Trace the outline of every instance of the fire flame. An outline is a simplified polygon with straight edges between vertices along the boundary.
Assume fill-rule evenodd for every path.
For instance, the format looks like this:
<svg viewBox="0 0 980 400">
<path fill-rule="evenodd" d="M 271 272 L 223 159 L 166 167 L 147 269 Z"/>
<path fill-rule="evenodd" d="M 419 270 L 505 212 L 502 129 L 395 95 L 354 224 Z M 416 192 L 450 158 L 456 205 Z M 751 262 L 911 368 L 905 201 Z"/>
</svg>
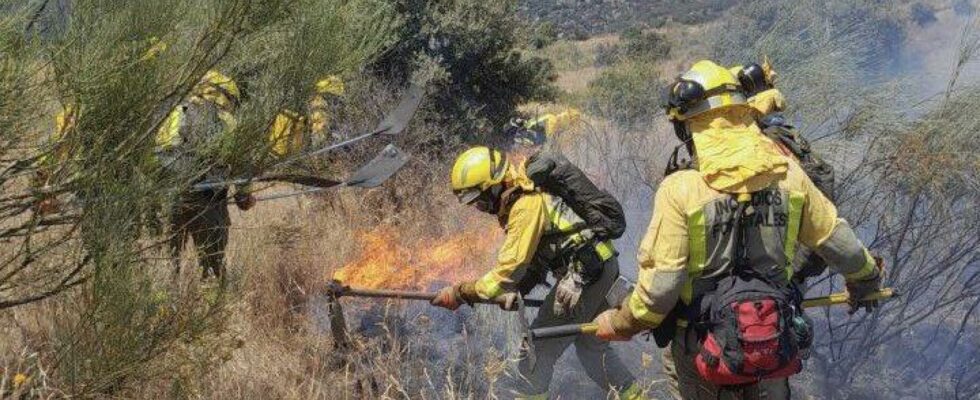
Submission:
<svg viewBox="0 0 980 400">
<path fill-rule="evenodd" d="M 390 226 L 383 226 L 358 235 L 361 251 L 356 258 L 335 272 L 334 278 L 351 287 L 426 290 L 437 283 L 452 284 L 463 280 L 476 279 L 491 268 L 500 233 L 500 228 L 484 223 L 467 225 L 467 230 L 441 236 L 410 238 Z"/>
</svg>

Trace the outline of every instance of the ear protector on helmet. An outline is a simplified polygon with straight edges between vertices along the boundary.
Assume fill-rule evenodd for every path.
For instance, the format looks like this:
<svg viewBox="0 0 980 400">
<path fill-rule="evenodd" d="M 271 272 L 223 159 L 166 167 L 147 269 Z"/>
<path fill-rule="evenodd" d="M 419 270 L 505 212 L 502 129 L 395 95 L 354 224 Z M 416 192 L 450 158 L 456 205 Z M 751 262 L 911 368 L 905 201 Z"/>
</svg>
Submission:
<svg viewBox="0 0 980 400">
<path fill-rule="evenodd" d="M 746 101 L 742 88 L 737 85 L 723 85 L 707 90 L 698 82 L 683 79 L 679 79 L 668 89 L 666 109 L 669 119 L 673 121 L 682 121 L 711 109 L 733 104 L 742 104 Z M 720 99 L 727 96 L 727 99 Z"/>
<path fill-rule="evenodd" d="M 690 110 L 691 107 L 706 97 L 706 92 L 702 85 L 697 82 L 680 79 L 668 89 L 668 108 L 672 108 L 676 109 L 682 114 Z"/>
<path fill-rule="evenodd" d="M 738 72 L 737 77 L 741 86 L 746 93 L 746 95 L 750 97 L 760 92 L 771 88 L 773 86 L 768 82 L 764 68 L 755 62 L 744 67 Z"/>
</svg>

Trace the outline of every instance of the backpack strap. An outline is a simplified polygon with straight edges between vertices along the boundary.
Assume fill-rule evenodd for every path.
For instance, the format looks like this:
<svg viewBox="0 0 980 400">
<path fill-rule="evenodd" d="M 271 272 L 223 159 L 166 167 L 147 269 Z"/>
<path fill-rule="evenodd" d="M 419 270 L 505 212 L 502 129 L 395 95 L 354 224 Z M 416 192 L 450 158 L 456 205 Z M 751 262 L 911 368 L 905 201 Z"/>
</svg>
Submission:
<svg viewBox="0 0 980 400">
<path fill-rule="evenodd" d="M 698 330 L 700 335 L 707 327 L 700 323 L 706 313 L 711 302 L 705 298 L 716 291 L 718 282 L 724 277 L 733 275 L 744 268 L 746 250 L 744 244 L 744 236 L 741 224 L 752 198 L 752 193 L 731 194 L 738 204 L 732 216 L 734 218 L 732 230 L 735 236 L 731 252 L 735 254 L 728 254 L 732 262 L 727 268 L 722 268 L 707 275 L 696 278 L 692 283 L 692 302 L 683 313 L 689 322 Z"/>
<path fill-rule="evenodd" d="M 688 159 L 681 159 L 679 155 L 681 149 L 687 147 L 687 145 L 682 143 L 682 144 L 675 146 L 671 155 L 665 168 L 664 177 L 668 176 L 681 170 L 696 169 L 697 167 L 694 157 L 690 157 L 690 151 L 688 151 L 689 157 Z"/>
</svg>

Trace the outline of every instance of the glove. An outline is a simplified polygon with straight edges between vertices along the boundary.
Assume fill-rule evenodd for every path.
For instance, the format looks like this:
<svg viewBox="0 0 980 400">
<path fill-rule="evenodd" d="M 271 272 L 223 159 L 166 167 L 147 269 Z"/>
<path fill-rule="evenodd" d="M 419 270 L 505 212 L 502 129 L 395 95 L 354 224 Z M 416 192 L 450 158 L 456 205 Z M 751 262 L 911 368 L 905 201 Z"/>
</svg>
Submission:
<svg viewBox="0 0 980 400">
<path fill-rule="evenodd" d="M 861 299 L 874 293 L 881 289 L 881 281 L 883 270 L 883 260 L 879 257 L 874 257 L 876 265 L 874 273 L 869 277 L 864 279 L 851 282 L 846 282 L 846 289 L 848 294 L 849 314 L 853 314 L 863 307 L 865 311 L 870 313 L 873 309 L 878 307 L 878 300 L 862 301 Z"/>
<path fill-rule="evenodd" d="M 435 297 L 430 302 L 430 304 L 436 306 L 448 309 L 449 310 L 457 310 L 463 302 L 454 286 L 447 286 L 438 291 Z"/>
<path fill-rule="evenodd" d="M 257 202 L 256 198 L 252 194 L 248 193 L 235 193 L 234 200 L 238 208 L 243 211 L 247 211 L 254 207 Z"/>
<path fill-rule="evenodd" d="M 34 208 L 38 215 L 42 217 L 60 212 L 61 208 L 61 204 L 56 198 L 50 197 L 45 197 L 35 203 Z"/>
<path fill-rule="evenodd" d="M 630 337 L 617 332 L 613 321 L 619 311 L 618 309 L 611 309 L 603 312 L 596 317 L 593 321 L 598 327 L 595 335 L 600 339 L 608 341 L 629 341 Z"/>
<path fill-rule="evenodd" d="M 555 298 L 553 310 L 556 316 L 564 316 L 571 312 L 578 303 L 581 296 L 584 285 L 581 275 L 577 273 L 569 271 L 556 285 L 555 294 Z"/>
<path fill-rule="evenodd" d="M 492 300 L 499 306 L 501 310 L 508 311 L 518 311 L 518 300 L 521 296 L 516 292 L 507 292 L 496 297 Z"/>
</svg>

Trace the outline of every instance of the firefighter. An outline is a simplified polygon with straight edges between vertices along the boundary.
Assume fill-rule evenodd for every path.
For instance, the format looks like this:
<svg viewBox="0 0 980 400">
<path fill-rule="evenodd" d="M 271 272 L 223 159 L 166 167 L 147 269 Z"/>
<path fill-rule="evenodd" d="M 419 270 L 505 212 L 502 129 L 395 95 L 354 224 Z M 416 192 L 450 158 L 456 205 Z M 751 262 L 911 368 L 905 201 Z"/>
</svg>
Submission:
<svg viewBox="0 0 980 400">
<path fill-rule="evenodd" d="M 567 312 L 561 314 L 555 309 L 558 285 L 545 297 L 545 302 L 531 326 L 542 327 L 589 321 L 608 306 L 605 296 L 619 275 L 616 252 L 609 240 L 600 241 L 587 232 L 584 221 L 559 197 L 537 189 L 519 166 L 511 164 L 501 152 L 485 147 L 474 147 L 461 154 L 453 166 L 451 180 L 453 190 L 460 202 L 496 216 L 506 233 L 506 239 L 498 254 L 496 266 L 479 280 L 458 283 L 442 289 L 432 303 L 451 310 L 480 299 L 493 299 L 507 309 L 513 309 L 515 299 L 535 286 L 549 271 L 559 277 L 574 271 L 581 272 L 583 288 L 579 297 Z M 623 398 L 640 398 L 641 394 L 633 376 L 606 343 L 589 336 L 535 341 L 534 346 L 536 362 L 533 366 L 525 358 L 518 367 L 523 378 L 519 390 L 525 398 L 547 398 L 555 363 L 569 345 L 575 344 L 577 355 L 591 378 L 602 388 L 618 390 Z"/>
<path fill-rule="evenodd" d="M 271 144 L 271 153 L 280 158 L 296 154 L 311 146 L 318 146 L 329 140 L 339 140 L 343 139 L 332 128 L 332 119 L 338 111 L 341 105 L 340 100 L 345 92 L 345 86 L 343 81 L 339 76 L 329 75 L 316 82 L 314 86 L 314 94 L 308 101 L 306 114 L 286 109 L 280 112 L 275 118 L 269 132 L 269 140 Z M 327 137 L 329 131 L 330 138 Z"/>
<path fill-rule="evenodd" d="M 61 211 L 61 205 L 56 196 L 48 194 L 52 187 L 66 178 L 66 165 L 71 155 L 68 142 L 68 138 L 77 127 L 77 122 L 79 114 L 79 108 L 73 103 L 68 103 L 62 107 L 55 117 L 55 128 L 47 139 L 50 148 L 41 157 L 39 161 L 40 166 L 33 179 L 32 186 L 39 193 L 33 207 L 34 211 L 41 216 L 57 213 Z"/>
<path fill-rule="evenodd" d="M 671 323 L 677 325 L 670 346 L 676 374 L 682 399 L 790 399 L 788 376 L 800 371 L 800 349 L 805 347 L 806 317 L 798 309 L 799 295 L 791 290 L 793 271 L 792 262 L 798 245 L 809 246 L 845 278 L 850 299 L 859 299 L 881 288 L 881 262 L 872 257 L 846 222 L 838 217 L 836 208 L 806 176 L 799 166 L 781 154 L 755 123 L 756 111 L 748 104 L 736 75 L 710 61 L 699 61 L 670 88 L 668 114 L 677 135 L 697 160 L 696 169 L 680 170 L 666 177 L 657 189 L 651 223 L 640 245 L 638 281 L 633 293 L 617 308 L 602 313 L 593 321 L 599 326 L 597 336 L 607 340 L 627 340 L 637 333 Z M 725 345 L 744 338 L 729 331 L 752 321 L 763 325 L 783 322 L 801 330 L 787 329 L 757 348 Z M 754 357 L 774 362 L 756 369 L 743 361 Z M 877 303 L 852 300 L 852 310 L 877 307 Z M 767 294 L 764 298 L 748 296 L 746 286 Z M 776 316 L 762 323 L 758 318 L 766 310 Z M 719 353 L 718 346 L 738 351 Z M 777 343 L 793 343 L 781 349 Z"/>
<path fill-rule="evenodd" d="M 504 129 L 504 135 L 510 142 L 509 157 L 517 164 L 539 150 L 560 132 L 567 129 L 574 124 L 581 121 L 581 112 L 573 107 L 559 113 L 548 113 L 531 120 L 520 118 L 513 118 Z"/>
<path fill-rule="evenodd" d="M 163 168 L 174 176 L 181 177 L 191 173 L 193 183 L 228 180 L 227 168 L 223 162 L 207 151 L 224 135 L 234 131 L 236 124 L 234 113 L 241 97 L 237 84 L 229 77 L 213 70 L 207 73 L 193 89 L 189 98 L 174 109 L 163 123 L 156 137 L 157 156 Z M 229 187 L 223 186 L 211 189 L 191 189 L 180 194 L 171 211 L 169 218 L 171 237 L 169 245 L 175 273 L 179 272 L 179 256 L 188 237 L 193 238 L 203 278 L 216 277 L 222 285 L 225 281 L 224 252 L 228 242 L 228 232 L 230 218 L 227 208 Z M 256 201 L 246 184 L 238 187 L 234 199 L 238 208 L 244 211 L 251 209 Z M 204 174 L 198 173 L 203 167 L 207 170 Z"/>
</svg>

